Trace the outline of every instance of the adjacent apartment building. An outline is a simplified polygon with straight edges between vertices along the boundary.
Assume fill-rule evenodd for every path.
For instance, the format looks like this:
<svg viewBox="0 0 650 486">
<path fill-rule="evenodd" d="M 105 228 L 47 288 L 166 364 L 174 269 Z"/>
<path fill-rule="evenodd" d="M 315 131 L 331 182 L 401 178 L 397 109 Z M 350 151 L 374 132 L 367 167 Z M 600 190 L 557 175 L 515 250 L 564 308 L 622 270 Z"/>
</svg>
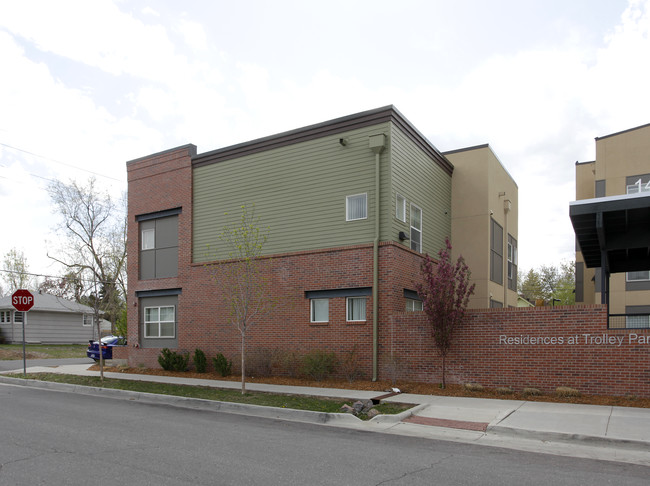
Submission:
<svg viewBox="0 0 650 486">
<path fill-rule="evenodd" d="M 338 353 L 354 351 L 362 374 L 376 378 L 382 371 L 392 315 L 423 309 L 414 285 L 424 253 L 435 256 L 450 235 L 455 255 L 463 254 L 470 266 L 478 288 L 472 307 L 516 306 L 517 186 L 487 145 L 442 154 L 392 105 L 208 152 L 198 154 L 195 145 L 186 145 L 127 162 L 129 214 L 128 310 L 130 363 L 154 366 L 162 348 L 193 352 L 197 347 L 212 355 L 219 351 L 231 357 L 239 352 L 240 335 L 229 322 L 230 308 L 213 270 L 229 257 L 219 237 L 224 226 L 239 220 L 242 206 L 253 207 L 261 225 L 271 230 L 263 251 L 264 270 L 275 305 L 255 324 L 247 338 L 250 349 L 288 349 L 302 352 L 319 347 Z"/>
<path fill-rule="evenodd" d="M 650 124 L 596 138 L 596 161 L 576 162 L 576 199 L 581 200 L 650 192 Z M 610 278 L 609 298 L 610 314 L 650 314 L 650 270 L 611 274 Z M 601 283 L 600 268 L 586 268 L 582 252 L 576 247 L 576 303 L 601 303 Z M 615 327 L 650 327 L 650 319 L 648 315 L 640 315 L 612 321 Z"/>
</svg>

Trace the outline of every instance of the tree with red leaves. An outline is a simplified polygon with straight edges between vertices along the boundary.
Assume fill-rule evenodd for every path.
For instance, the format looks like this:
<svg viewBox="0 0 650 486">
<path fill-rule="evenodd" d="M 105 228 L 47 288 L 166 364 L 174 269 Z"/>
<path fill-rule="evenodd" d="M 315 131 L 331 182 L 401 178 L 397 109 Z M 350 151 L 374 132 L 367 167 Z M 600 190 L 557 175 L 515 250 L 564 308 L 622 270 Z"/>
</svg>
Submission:
<svg viewBox="0 0 650 486">
<path fill-rule="evenodd" d="M 451 346 L 453 333 L 462 321 L 471 295 L 474 293 L 475 285 L 470 283 L 471 273 L 462 256 L 459 257 L 455 264 L 451 262 L 451 242 L 446 237 L 446 247 L 438 252 L 439 259 L 438 264 L 427 254 L 421 265 L 421 273 L 422 281 L 416 283 L 415 287 L 423 303 L 423 308 L 433 329 L 433 336 L 434 342 L 442 357 L 442 388 L 446 387 L 445 373 L 446 357 Z"/>
</svg>

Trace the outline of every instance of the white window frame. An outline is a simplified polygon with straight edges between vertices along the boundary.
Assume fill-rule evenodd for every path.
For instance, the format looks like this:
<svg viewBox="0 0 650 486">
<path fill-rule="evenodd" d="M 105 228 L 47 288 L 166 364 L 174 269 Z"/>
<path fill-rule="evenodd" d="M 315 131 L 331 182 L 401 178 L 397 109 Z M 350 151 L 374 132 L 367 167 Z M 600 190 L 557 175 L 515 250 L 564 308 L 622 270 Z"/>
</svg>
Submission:
<svg viewBox="0 0 650 486">
<path fill-rule="evenodd" d="M 367 297 L 346 297 L 346 318 L 347 322 L 366 322 L 366 317 Z M 359 301 L 363 301 L 363 305 L 361 308 L 364 316 L 355 316 L 358 317 L 363 317 L 355 319 L 354 310 L 354 306 L 353 302 L 358 300 Z"/>
<path fill-rule="evenodd" d="M 0 322 L 11 322 L 11 311 L 0 311 Z"/>
<path fill-rule="evenodd" d="M 144 337 L 148 339 L 175 339 L 176 317 L 176 307 L 173 305 L 163 305 L 161 306 L 149 306 L 144 308 L 143 320 L 144 324 Z M 160 318 L 161 313 L 161 309 L 166 309 L 171 307 L 173 310 L 173 318 L 171 321 L 167 320 L 163 321 Z M 163 323 L 173 323 L 172 328 L 173 332 L 172 335 L 161 335 L 161 328 Z M 147 309 L 158 309 L 158 319 L 156 320 L 147 321 Z M 158 335 L 148 334 L 149 326 L 146 324 L 157 324 L 158 331 Z"/>
<path fill-rule="evenodd" d="M 650 281 L 650 271 L 640 271 L 636 272 L 626 272 L 626 282 L 641 282 Z M 640 273 L 642 272 L 647 273 L 649 277 L 643 278 L 630 278 L 630 273 Z"/>
<path fill-rule="evenodd" d="M 22 323 L 24 318 L 24 312 L 14 311 L 13 320 L 14 323 Z"/>
<path fill-rule="evenodd" d="M 642 183 L 642 179 L 640 178 L 633 184 L 626 186 L 626 190 L 627 194 L 635 194 L 645 192 L 650 192 L 650 180 L 646 183 Z"/>
<path fill-rule="evenodd" d="M 141 231 L 141 250 L 148 250 L 155 249 L 155 228 L 148 228 Z"/>
<path fill-rule="evenodd" d="M 85 327 L 90 327 L 93 325 L 94 317 L 93 315 L 89 314 L 83 314 L 82 319 L 82 325 Z"/>
<path fill-rule="evenodd" d="M 367 219 L 368 209 L 367 193 L 362 193 L 346 196 L 346 221 L 354 221 Z M 350 201 L 354 198 L 359 198 L 363 196 L 364 204 L 364 213 L 363 217 L 359 217 L 353 218 L 350 217 Z"/>
<path fill-rule="evenodd" d="M 423 212 L 421 208 L 414 204 L 410 204 L 410 220 L 409 222 L 410 226 L 410 230 L 411 250 L 418 251 L 416 252 L 422 253 L 422 249 L 423 233 L 422 229 L 423 223 Z M 420 227 L 418 228 L 412 225 L 414 221 L 413 219 L 414 209 L 419 211 L 420 217 Z M 413 237 L 413 230 L 419 232 L 419 240 L 420 241 L 416 242 Z"/>
<path fill-rule="evenodd" d="M 409 312 L 419 312 L 423 311 L 423 302 L 419 300 L 406 298 L 406 311 Z"/>
<path fill-rule="evenodd" d="M 402 222 L 406 222 L 406 198 L 400 194 L 396 192 L 396 211 L 395 216 L 398 220 Z"/>
<path fill-rule="evenodd" d="M 315 323 L 325 323 L 329 322 L 329 298 L 321 298 L 319 299 L 310 299 L 310 322 Z M 326 308 L 327 314 L 325 319 L 317 319 L 316 312 L 316 302 L 322 302 L 326 302 L 327 307 Z"/>
<path fill-rule="evenodd" d="M 513 275 L 514 265 L 518 265 L 517 248 L 509 242 L 507 242 L 507 251 L 508 273 L 508 279 L 512 280 L 516 277 Z"/>
</svg>

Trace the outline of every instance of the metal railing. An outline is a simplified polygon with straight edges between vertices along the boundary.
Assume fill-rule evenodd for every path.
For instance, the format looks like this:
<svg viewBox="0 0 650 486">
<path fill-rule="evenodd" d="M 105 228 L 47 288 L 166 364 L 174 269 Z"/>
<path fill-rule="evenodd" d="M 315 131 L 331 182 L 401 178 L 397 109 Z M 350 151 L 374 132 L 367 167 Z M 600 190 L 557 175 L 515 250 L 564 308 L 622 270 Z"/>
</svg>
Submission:
<svg viewBox="0 0 650 486">
<path fill-rule="evenodd" d="M 645 329 L 650 328 L 650 314 L 636 314 L 608 314 L 608 329 Z"/>
</svg>

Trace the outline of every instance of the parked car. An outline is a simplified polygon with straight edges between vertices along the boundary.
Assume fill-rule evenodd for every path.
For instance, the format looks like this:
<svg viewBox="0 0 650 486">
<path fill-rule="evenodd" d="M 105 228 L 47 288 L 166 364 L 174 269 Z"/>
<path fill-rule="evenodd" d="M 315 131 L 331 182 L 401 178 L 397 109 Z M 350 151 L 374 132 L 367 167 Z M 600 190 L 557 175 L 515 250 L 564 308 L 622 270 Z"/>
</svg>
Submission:
<svg viewBox="0 0 650 486">
<path fill-rule="evenodd" d="M 125 337 L 109 335 L 101 338 L 101 347 L 103 359 L 112 359 L 112 350 L 114 346 L 122 346 L 127 344 Z M 90 339 L 87 351 L 87 357 L 99 362 L 99 343 Z"/>
</svg>

